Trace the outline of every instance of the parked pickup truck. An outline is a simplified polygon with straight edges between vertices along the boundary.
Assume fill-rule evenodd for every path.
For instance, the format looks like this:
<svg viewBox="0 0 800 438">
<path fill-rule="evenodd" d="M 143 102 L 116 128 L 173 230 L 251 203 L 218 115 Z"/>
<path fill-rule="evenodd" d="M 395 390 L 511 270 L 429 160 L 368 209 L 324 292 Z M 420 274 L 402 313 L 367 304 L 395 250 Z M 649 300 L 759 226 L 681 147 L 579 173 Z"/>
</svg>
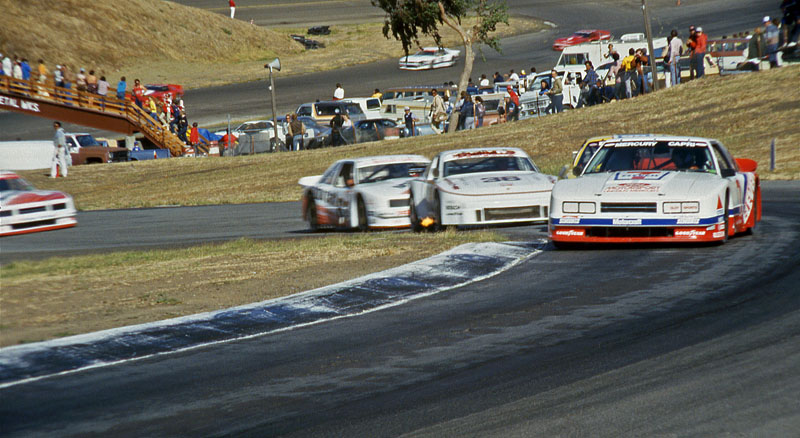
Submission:
<svg viewBox="0 0 800 438">
<path fill-rule="evenodd" d="M 72 159 L 72 165 L 129 161 L 129 152 L 127 148 L 113 147 L 106 147 L 99 143 L 91 134 L 85 133 L 66 133 L 66 139 Z"/>
</svg>

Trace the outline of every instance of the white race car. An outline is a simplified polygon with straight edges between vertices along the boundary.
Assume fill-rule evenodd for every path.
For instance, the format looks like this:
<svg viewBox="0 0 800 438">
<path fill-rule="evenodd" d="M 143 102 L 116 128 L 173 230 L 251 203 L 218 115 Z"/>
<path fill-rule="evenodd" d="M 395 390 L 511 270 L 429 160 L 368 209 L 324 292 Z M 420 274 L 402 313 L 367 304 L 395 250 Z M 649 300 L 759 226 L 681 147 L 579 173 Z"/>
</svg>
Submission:
<svg viewBox="0 0 800 438">
<path fill-rule="evenodd" d="M 543 222 L 547 221 L 551 190 L 556 180 L 554 176 L 542 174 L 527 154 L 519 148 L 476 148 L 441 152 L 433 159 L 422 177 L 411 181 L 412 202 L 410 215 L 413 229 L 418 230 L 431 225 L 439 226 L 480 225 L 521 222 Z"/>
<path fill-rule="evenodd" d="M 402 57 L 399 61 L 399 68 L 406 70 L 420 70 L 441 68 L 453 66 L 460 56 L 460 50 L 435 47 L 426 47 L 415 54 Z"/>
<path fill-rule="evenodd" d="M 553 189 L 550 211 L 549 236 L 556 245 L 573 242 L 678 242 L 723 241 L 737 233 L 751 230 L 760 219 L 761 201 L 759 181 L 754 160 L 734 159 L 719 141 L 705 138 L 664 136 L 618 136 L 601 142 L 579 178 L 559 181 Z"/>
<path fill-rule="evenodd" d="M 369 228 L 400 228 L 409 226 L 409 181 L 422 173 L 429 162 L 427 158 L 417 155 L 389 155 L 339 160 L 327 169 L 323 175 L 300 178 L 299 183 L 304 189 L 302 201 L 303 216 L 312 230 L 323 227 L 365 230 Z"/>
<path fill-rule="evenodd" d="M 0 171 L 0 236 L 4 236 L 20 234 L 71 227 L 76 225 L 76 211 L 73 200 L 69 195 L 56 191 L 35 190 L 30 184 L 15 173 L 6 171 Z"/>
</svg>

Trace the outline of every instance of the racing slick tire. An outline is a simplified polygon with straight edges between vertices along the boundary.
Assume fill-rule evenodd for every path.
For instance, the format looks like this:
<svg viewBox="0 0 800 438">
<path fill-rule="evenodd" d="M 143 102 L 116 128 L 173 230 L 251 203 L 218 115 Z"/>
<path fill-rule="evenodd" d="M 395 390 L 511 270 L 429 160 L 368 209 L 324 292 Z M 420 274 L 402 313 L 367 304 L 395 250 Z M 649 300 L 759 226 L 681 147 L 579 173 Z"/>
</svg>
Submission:
<svg viewBox="0 0 800 438">
<path fill-rule="evenodd" d="M 315 232 L 319 230 L 317 211 L 315 201 L 314 203 L 313 199 L 308 201 L 306 213 L 306 217 L 308 221 L 309 227 L 312 232 Z"/>
<path fill-rule="evenodd" d="M 364 202 L 362 197 L 358 195 L 357 204 L 357 225 L 356 227 L 357 231 L 363 232 L 368 231 L 369 228 L 368 223 L 366 210 Z"/>
<path fill-rule="evenodd" d="M 760 191 L 757 185 L 755 192 L 754 200 L 753 201 L 753 206 L 751 211 L 751 215 L 753 218 L 753 226 L 748 228 L 744 233 L 746 235 L 751 235 L 755 234 L 757 223 L 758 225 L 758 218 L 759 210 L 758 212 L 759 200 L 759 193 Z"/>
</svg>

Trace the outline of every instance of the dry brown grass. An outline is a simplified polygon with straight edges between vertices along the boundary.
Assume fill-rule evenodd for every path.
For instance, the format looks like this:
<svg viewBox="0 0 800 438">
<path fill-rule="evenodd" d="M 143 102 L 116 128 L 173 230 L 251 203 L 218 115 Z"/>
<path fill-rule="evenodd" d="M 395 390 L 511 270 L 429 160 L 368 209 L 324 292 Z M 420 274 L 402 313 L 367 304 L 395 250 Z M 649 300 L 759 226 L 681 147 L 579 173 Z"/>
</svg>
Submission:
<svg viewBox="0 0 800 438">
<path fill-rule="evenodd" d="M 264 78 L 264 63 L 280 56 L 282 63 L 282 75 L 299 74 L 364 63 L 402 55 L 401 43 L 383 37 L 380 23 L 333 26 L 331 35 L 312 38 L 326 43 L 326 49 L 305 51 L 302 46 L 291 39 L 290 34 L 305 34 L 305 28 L 277 28 L 270 30 L 239 20 L 232 20 L 223 15 L 162 0 L 106 0 L 93 2 L 89 8 L 84 0 L 0 0 L 4 23 L 14 23 L 0 27 L 0 52 L 21 55 L 33 63 L 41 57 L 51 71 L 56 64 L 68 64 L 74 69 L 82 67 L 93 69 L 106 76 L 113 84 L 123 74 L 131 80 L 136 77 L 147 83 L 179 83 L 189 88 L 255 80 Z M 533 32 L 542 28 L 541 22 L 528 19 L 513 18 L 508 26 L 500 25 L 498 35 L 506 35 Z M 444 29 L 444 44 L 456 44 L 458 40 L 450 29 Z"/>
<path fill-rule="evenodd" d="M 179 159 L 74 167 L 67 179 L 49 180 L 43 171 L 21 172 L 40 188 L 63 190 L 73 195 L 79 208 L 83 210 L 166 205 L 193 205 L 298 200 L 301 194 L 297 181 L 300 177 L 320 173 L 331 163 L 340 158 L 393 153 L 418 153 L 430 157 L 442 150 L 470 146 L 493 145 L 517 146 L 526 150 L 546 173 L 556 173 L 570 158 L 571 152 L 590 136 L 617 133 L 654 133 L 701 136 L 719 138 L 736 156 L 753 158 L 760 163 L 760 176 L 765 179 L 800 179 L 800 87 L 800 65 L 765 72 L 727 77 L 710 77 L 671 89 L 625 101 L 571 111 L 553 116 L 460 133 L 362 144 L 330 149 L 229 158 Z M 776 138 L 778 161 L 778 171 L 769 173 L 769 143 Z"/>
<path fill-rule="evenodd" d="M 0 347 L 68 335 L 170 318 L 271 299 L 340 282 L 430 256 L 463 243 L 474 241 L 497 241 L 503 239 L 499 235 L 488 232 L 448 233 L 348 233 L 324 238 L 259 242 L 244 240 L 185 249 L 124 252 L 50 259 L 45 261 L 16 263 L 0 267 L 3 283 L 0 299 L 3 320 L 0 326 Z"/>
</svg>

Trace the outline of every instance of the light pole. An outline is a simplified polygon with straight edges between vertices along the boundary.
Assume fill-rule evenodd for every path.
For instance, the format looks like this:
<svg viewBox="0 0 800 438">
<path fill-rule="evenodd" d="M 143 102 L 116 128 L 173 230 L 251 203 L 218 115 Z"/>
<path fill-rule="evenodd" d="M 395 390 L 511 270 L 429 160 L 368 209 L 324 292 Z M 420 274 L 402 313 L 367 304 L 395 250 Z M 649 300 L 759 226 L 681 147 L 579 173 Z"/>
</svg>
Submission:
<svg viewBox="0 0 800 438">
<path fill-rule="evenodd" d="M 276 150 L 278 143 L 278 132 L 276 114 L 276 106 L 275 89 L 273 77 L 273 69 L 280 71 L 281 67 L 280 63 L 279 58 L 275 58 L 271 63 L 265 64 L 264 68 L 268 68 L 269 70 L 270 87 L 273 119 L 272 117 L 274 132 L 274 143 Z"/>
<path fill-rule="evenodd" d="M 653 41 L 652 37 L 651 26 L 649 17 L 647 9 L 647 0 L 642 0 L 642 8 L 644 20 L 646 35 L 648 42 L 649 57 L 649 61 L 653 78 L 653 91 L 657 91 L 659 89 L 658 82 L 657 70 L 654 55 Z M 643 82 L 647 80 L 645 78 Z"/>
</svg>

